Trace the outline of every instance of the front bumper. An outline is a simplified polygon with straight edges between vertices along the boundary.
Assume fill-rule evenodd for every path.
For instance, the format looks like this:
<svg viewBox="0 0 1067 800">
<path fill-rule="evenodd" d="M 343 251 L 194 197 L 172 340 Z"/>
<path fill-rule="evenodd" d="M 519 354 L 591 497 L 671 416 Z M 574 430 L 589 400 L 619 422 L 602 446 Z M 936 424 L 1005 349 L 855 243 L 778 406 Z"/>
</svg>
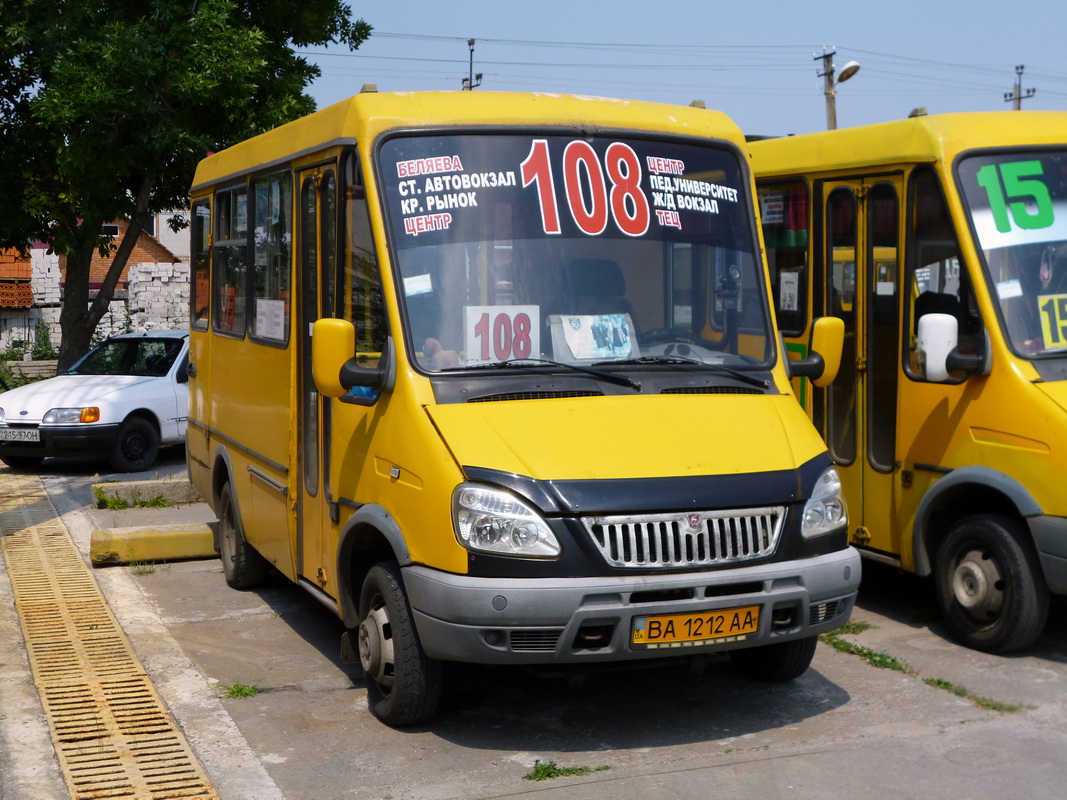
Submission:
<svg viewBox="0 0 1067 800">
<path fill-rule="evenodd" d="M 1067 518 L 1048 515 L 1042 515 L 1026 519 L 1036 544 L 1042 567 L 1047 584 L 1051 592 L 1058 595 L 1067 595 Z"/>
<path fill-rule="evenodd" d="M 111 452 L 116 443 L 120 426 L 116 423 L 89 423 L 69 426 L 39 426 L 40 442 L 14 441 L 0 441 L 0 456 L 35 457 L 51 457 L 65 455 L 98 455 L 103 456 Z M 7 426 L 0 426 L 0 430 L 7 429 Z"/>
<path fill-rule="evenodd" d="M 405 567 L 403 576 L 421 643 L 430 658 L 490 664 L 538 664 L 624 661 L 687 655 L 743 648 L 810 636 L 837 628 L 848 620 L 856 599 L 861 573 L 860 556 L 852 547 L 825 555 L 806 559 L 707 572 L 587 578 L 501 579 L 456 575 L 418 566 Z M 758 604 L 761 609 L 758 631 L 747 636 L 660 648 L 631 644 L 631 628 L 635 617 L 662 614 L 699 613 Z"/>
</svg>

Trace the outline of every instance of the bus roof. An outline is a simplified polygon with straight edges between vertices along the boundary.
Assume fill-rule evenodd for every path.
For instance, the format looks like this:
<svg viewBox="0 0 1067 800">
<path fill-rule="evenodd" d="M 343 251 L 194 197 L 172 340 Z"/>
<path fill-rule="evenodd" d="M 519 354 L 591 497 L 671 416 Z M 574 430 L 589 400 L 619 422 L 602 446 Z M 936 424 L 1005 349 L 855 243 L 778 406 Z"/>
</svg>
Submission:
<svg viewBox="0 0 1067 800">
<path fill-rule="evenodd" d="M 442 128 L 446 126 L 489 127 L 503 125 L 539 128 L 621 129 L 670 132 L 729 141 L 744 151 L 744 140 L 739 128 L 723 113 L 702 108 L 587 96 L 541 93 L 508 93 L 479 91 L 362 93 L 209 156 L 199 163 L 193 181 L 193 191 L 255 169 L 265 168 L 334 145 L 350 145 L 393 129 Z"/>
<path fill-rule="evenodd" d="M 960 152 L 977 148 L 1004 146 L 1067 144 L 1067 112 L 1002 111 L 959 113 L 916 117 L 889 122 L 794 136 L 752 141 L 749 145 L 754 170 L 758 176 L 810 174 L 833 170 L 860 168 L 871 166 L 942 161 L 950 162 Z"/>
</svg>

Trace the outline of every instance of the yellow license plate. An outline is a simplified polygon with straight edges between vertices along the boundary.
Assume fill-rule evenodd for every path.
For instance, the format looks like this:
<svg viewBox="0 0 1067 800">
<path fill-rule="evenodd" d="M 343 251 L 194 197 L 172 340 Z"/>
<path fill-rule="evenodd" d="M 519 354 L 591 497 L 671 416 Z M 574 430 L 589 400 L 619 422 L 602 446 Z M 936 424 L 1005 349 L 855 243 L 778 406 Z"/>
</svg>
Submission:
<svg viewBox="0 0 1067 800">
<path fill-rule="evenodd" d="M 634 617 L 631 642 L 636 645 L 653 646 L 675 646 L 685 643 L 697 643 L 734 637 L 744 637 L 758 631 L 760 606 L 754 605 L 706 612 Z"/>
</svg>

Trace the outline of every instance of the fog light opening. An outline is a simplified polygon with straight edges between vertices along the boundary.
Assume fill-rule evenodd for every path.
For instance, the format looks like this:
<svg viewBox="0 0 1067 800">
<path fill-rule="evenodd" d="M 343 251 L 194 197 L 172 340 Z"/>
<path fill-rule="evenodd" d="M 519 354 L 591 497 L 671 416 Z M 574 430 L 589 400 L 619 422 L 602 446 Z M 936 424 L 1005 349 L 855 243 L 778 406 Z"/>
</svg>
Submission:
<svg viewBox="0 0 1067 800">
<path fill-rule="evenodd" d="M 614 630 L 614 625 L 592 625 L 582 626 L 576 634 L 573 644 L 574 649 L 581 649 L 592 650 L 601 649 L 610 645 Z"/>
</svg>

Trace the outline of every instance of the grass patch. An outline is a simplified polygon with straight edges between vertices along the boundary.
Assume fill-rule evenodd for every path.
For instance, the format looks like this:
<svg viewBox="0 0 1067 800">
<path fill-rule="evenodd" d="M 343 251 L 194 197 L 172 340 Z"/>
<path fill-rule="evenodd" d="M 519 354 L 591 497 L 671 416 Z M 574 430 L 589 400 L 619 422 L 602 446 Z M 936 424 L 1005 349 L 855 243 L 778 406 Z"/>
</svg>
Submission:
<svg viewBox="0 0 1067 800">
<path fill-rule="evenodd" d="M 840 635 L 845 634 L 858 633 L 871 628 L 869 624 L 861 622 L 850 622 L 838 629 L 819 636 L 820 641 L 841 652 L 858 656 L 862 658 L 868 663 L 877 668 L 889 669 L 907 674 L 916 674 L 914 670 L 904 662 L 886 653 L 873 650 L 841 639 Z"/>
<path fill-rule="evenodd" d="M 559 767 L 554 760 L 543 764 L 539 759 L 535 759 L 532 771 L 523 776 L 523 779 L 541 781 L 570 776 L 581 776 L 596 772 L 610 770 L 611 766 L 603 765 L 594 768 L 587 766 Z"/>
<path fill-rule="evenodd" d="M 153 574 L 156 572 L 157 566 L 155 562 L 137 561 L 129 561 L 129 567 L 132 574 L 136 576 L 143 576 Z"/>
<path fill-rule="evenodd" d="M 929 686 L 947 691 L 956 696 L 968 700 L 981 709 L 996 711 L 1002 713 L 1016 713 L 1022 710 L 1023 706 L 1016 704 L 1005 703 L 974 694 L 962 686 L 943 679 L 933 678 L 927 678 L 922 681 Z"/>
<path fill-rule="evenodd" d="M 98 508 L 112 510 L 123 510 L 131 508 L 159 508 L 168 507 L 172 505 L 161 492 L 146 499 L 140 499 L 132 503 L 122 498 L 107 494 L 105 490 L 99 487 L 93 488 Z"/>
<path fill-rule="evenodd" d="M 259 693 L 260 687 L 256 684 L 247 684 L 237 681 L 233 683 L 221 687 L 223 691 L 222 697 L 227 698 L 235 698 L 254 697 Z"/>
</svg>

